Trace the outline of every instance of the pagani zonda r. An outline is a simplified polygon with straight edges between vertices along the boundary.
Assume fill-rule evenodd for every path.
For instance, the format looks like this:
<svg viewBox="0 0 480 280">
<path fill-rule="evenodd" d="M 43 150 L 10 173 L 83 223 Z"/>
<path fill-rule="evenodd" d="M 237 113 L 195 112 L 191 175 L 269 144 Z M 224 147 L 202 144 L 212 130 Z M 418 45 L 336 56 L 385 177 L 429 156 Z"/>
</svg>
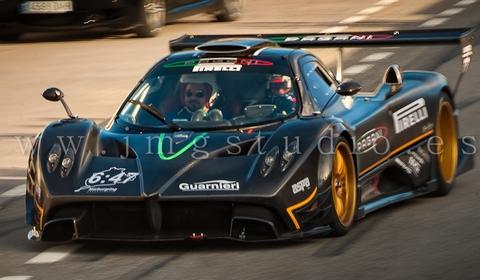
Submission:
<svg viewBox="0 0 480 280">
<path fill-rule="evenodd" d="M 223 36 L 186 36 L 171 42 L 173 53 L 157 63 L 140 81 L 105 127 L 99 127 L 94 121 L 74 116 L 64 101 L 62 92 L 53 87 L 42 94 L 48 100 L 62 102 L 70 118 L 52 122 L 38 136 L 30 154 L 26 200 L 26 221 L 31 226 L 30 239 L 55 240 L 88 239 L 131 240 L 164 240 L 222 238 L 250 241 L 286 239 L 311 235 L 328 230 L 337 235 L 345 234 L 356 220 L 384 206 L 430 193 L 445 195 L 451 190 L 456 176 L 472 168 L 474 143 L 472 139 L 459 137 L 454 92 L 440 73 L 421 71 L 402 71 L 395 65 L 389 66 L 377 91 L 367 94 L 359 92 L 360 85 L 352 81 L 340 82 L 325 65 L 307 50 L 287 47 L 338 47 L 399 44 L 462 43 L 463 73 L 472 55 L 471 31 L 467 29 L 355 33 L 351 34 L 297 34 L 219 38 Z M 191 52 L 174 50 L 196 48 Z"/>
<path fill-rule="evenodd" d="M 141 37 L 150 37 L 156 35 L 166 21 L 171 21 L 183 17 L 201 13 L 213 14 L 220 21 L 232 21 L 237 19 L 242 12 L 243 0 L 117 0 L 113 1 L 109 0 L 9 0 L 0 2 L 0 38 L 11 40 L 26 32 L 65 31 L 105 28 L 123 31 L 132 31 Z"/>
</svg>

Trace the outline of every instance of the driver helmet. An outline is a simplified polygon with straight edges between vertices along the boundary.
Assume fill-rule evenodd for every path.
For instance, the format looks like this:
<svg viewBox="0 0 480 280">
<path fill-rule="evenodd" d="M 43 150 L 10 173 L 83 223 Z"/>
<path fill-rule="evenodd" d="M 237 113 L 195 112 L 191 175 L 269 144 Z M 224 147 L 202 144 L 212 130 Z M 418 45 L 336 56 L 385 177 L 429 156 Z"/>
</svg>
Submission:
<svg viewBox="0 0 480 280">
<path fill-rule="evenodd" d="M 290 77 L 289 76 L 277 74 L 272 74 L 269 78 L 267 86 L 268 90 L 270 91 L 272 95 L 281 95 L 279 96 L 287 95 L 291 92 L 292 88 L 292 82 Z"/>
</svg>

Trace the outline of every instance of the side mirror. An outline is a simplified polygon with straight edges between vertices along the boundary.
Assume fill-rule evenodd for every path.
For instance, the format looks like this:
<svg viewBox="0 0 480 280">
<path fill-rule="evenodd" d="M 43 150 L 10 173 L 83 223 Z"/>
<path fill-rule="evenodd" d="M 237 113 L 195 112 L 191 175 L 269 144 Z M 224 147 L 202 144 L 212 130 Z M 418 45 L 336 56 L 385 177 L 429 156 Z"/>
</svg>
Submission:
<svg viewBox="0 0 480 280">
<path fill-rule="evenodd" d="M 403 80 L 401 71 L 399 66 L 395 64 L 396 65 L 390 65 L 385 72 L 384 76 L 383 77 L 383 83 L 390 86 L 390 94 L 387 96 L 389 97 L 396 93 L 397 92 L 402 88 L 403 84 Z"/>
<path fill-rule="evenodd" d="M 66 103 L 64 99 L 64 95 L 62 91 L 60 89 L 52 87 L 45 90 L 42 94 L 43 97 L 49 101 L 56 102 L 60 100 L 68 116 L 73 119 L 78 117 L 72 113 L 70 109 Z"/>
<path fill-rule="evenodd" d="M 63 92 L 57 88 L 48 88 L 43 92 L 42 96 L 49 101 L 56 102 L 61 100 L 64 96 Z"/>
<path fill-rule="evenodd" d="M 361 86 L 360 84 L 354 81 L 348 81 L 341 83 L 338 87 L 337 86 L 336 93 L 341 95 L 344 96 L 350 96 L 354 95 L 360 91 L 362 87 Z"/>
</svg>

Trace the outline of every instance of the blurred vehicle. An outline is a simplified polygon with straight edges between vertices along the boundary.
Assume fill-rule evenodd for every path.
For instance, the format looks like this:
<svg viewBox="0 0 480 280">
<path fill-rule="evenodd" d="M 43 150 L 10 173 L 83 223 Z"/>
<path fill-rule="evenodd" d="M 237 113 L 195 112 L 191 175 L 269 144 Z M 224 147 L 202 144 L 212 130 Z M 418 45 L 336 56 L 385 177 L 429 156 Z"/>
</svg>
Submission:
<svg viewBox="0 0 480 280">
<path fill-rule="evenodd" d="M 22 1 L 16 0 L 0 1 L 0 38 L 6 40 L 15 40 L 20 35 L 25 32 L 63 31 L 80 30 L 98 28 L 108 28 L 121 31 L 132 31 L 140 37 L 150 37 L 155 36 L 166 22 L 200 13 L 208 13 L 214 15 L 218 21 L 232 21 L 237 19 L 242 12 L 243 0 L 110 0 L 45 0 L 41 1 L 33 0 Z"/>
<path fill-rule="evenodd" d="M 459 137 L 454 93 L 445 77 L 436 72 L 418 71 L 401 71 L 397 65 L 390 65 L 383 74 L 383 80 L 374 93 L 361 93 L 359 84 L 352 81 L 341 82 L 317 57 L 301 47 L 344 46 L 449 43 L 462 44 L 463 74 L 467 69 L 472 50 L 471 29 L 452 30 L 363 32 L 349 34 L 282 34 L 263 36 L 244 35 L 234 38 L 206 35 L 188 35 L 171 42 L 171 49 L 195 48 L 196 50 L 175 52 L 158 62 L 140 81 L 105 127 L 101 127 L 91 120 L 74 116 L 63 99 L 63 93 L 55 88 L 47 89 L 43 95 L 47 100 L 62 102 L 70 118 L 52 122 L 38 135 L 32 149 L 28 166 L 26 202 L 26 221 L 32 228 L 28 238 L 49 241 L 62 241 L 76 239 L 138 240 L 166 240 L 220 238 L 250 241 L 298 238 L 329 231 L 341 236 L 349 231 L 355 220 L 390 204 L 428 194 L 446 195 L 452 187 L 456 176 L 473 168 L 473 153 L 467 152 L 474 144 Z M 443 139 L 442 143 L 431 148 L 431 139 Z M 78 139 L 66 146 L 62 139 Z"/>
</svg>

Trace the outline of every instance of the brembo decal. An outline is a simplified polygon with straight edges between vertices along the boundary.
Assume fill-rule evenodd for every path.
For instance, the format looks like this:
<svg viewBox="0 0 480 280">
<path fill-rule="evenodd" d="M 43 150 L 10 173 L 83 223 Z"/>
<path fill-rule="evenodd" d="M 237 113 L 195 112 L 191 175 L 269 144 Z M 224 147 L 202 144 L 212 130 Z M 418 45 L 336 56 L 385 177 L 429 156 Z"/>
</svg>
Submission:
<svg viewBox="0 0 480 280">
<path fill-rule="evenodd" d="M 423 98 L 421 98 L 394 112 L 393 116 L 395 131 L 397 134 L 403 131 L 428 118 L 428 113 L 425 101 Z"/>
<path fill-rule="evenodd" d="M 293 194 L 298 194 L 296 193 L 302 192 L 306 190 L 309 190 L 311 186 L 310 182 L 308 177 L 305 177 L 305 178 L 298 182 L 292 185 L 292 188 Z"/>
<path fill-rule="evenodd" d="M 220 180 L 211 180 L 213 181 L 208 181 L 192 183 L 193 184 L 187 183 L 180 183 L 178 188 L 182 191 L 239 191 L 240 187 L 238 182 L 234 181 Z"/>
<path fill-rule="evenodd" d="M 381 127 L 374 128 L 364 133 L 356 142 L 357 152 L 361 153 L 366 152 L 367 152 L 373 149 L 380 143 L 387 140 L 388 131 L 388 127 L 383 126 Z"/>
<path fill-rule="evenodd" d="M 76 192 L 84 191 L 89 192 L 104 193 L 108 192 L 116 192 L 118 188 L 118 185 L 126 184 L 126 183 L 134 181 L 138 177 L 139 173 L 137 172 L 125 172 L 125 168 L 110 167 L 112 168 L 98 172 L 93 173 L 90 177 L 86 179 L 83 186 L 73 191 Z"/>
<path fill-rule="evenodd" d="M 204 137 L 209 133 L 204 132 L 194 137 L 191 141 L 178 151 L 177 152 L 173 154 L 168 156 L 164 154 L 163 149 L 163 144 L 165 137 L 165 133 L 161 133 L 159 138 L 158 149 L 158 155 L 160 159 L 165 160 L 171 160 L 176 158 L 187 151 L 189 149 L 193 146 Z"/>
</svg>

